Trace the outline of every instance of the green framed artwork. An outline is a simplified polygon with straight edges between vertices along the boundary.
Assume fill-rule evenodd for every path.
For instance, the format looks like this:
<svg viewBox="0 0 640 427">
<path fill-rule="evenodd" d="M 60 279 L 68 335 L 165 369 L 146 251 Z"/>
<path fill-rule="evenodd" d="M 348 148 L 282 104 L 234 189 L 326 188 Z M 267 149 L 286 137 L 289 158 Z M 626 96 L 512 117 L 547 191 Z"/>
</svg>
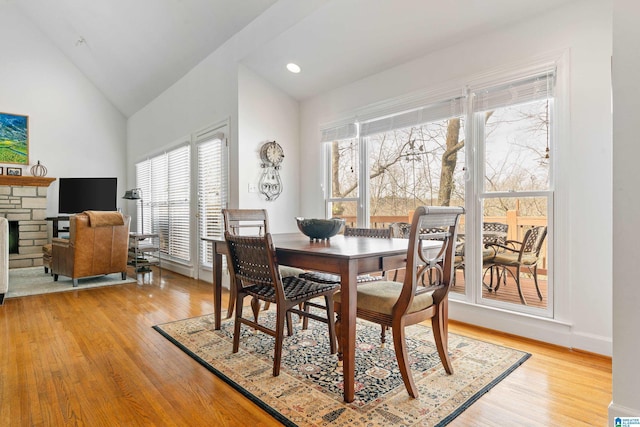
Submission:
<svg viewBox="0 0 640 427">
<path fill-rule="evenodd" d="M 27 165 L 29 160 L 28 150 L 29 146 L 28 116 L 5 113 L 0 113 L 0 163 L 7 163 Z"/>
</svg>

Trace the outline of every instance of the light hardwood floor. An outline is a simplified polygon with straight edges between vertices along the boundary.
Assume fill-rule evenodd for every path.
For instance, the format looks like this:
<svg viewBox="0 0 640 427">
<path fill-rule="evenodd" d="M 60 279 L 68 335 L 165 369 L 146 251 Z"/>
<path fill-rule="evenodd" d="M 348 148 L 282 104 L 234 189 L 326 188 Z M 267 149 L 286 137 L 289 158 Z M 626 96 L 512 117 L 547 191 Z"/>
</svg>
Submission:
<svg viewBox="0 0 640 427">
<path fill-rule="evenodd" d="M 5 300 L 0 310 L 0 426 L 51 426 L 74 425 L 99 426 L 262 426 L 279 425 L 276 421 L 197 363 L 152 329 L 152 325 L 212 313 L 212 293 L 210 284 L 181 276 L 164 270 L 161 280 L 147 276 L 144 285 L 140 275 L 137 284 L 132 284 Z M 569 350 L 453 322 L 449 331 L 528 351 L 534 355 L 530 359 L 452 422 L 449 426 L 606 426 L 607 406 L 611 399 L 611 359 Z"/>
</svg>

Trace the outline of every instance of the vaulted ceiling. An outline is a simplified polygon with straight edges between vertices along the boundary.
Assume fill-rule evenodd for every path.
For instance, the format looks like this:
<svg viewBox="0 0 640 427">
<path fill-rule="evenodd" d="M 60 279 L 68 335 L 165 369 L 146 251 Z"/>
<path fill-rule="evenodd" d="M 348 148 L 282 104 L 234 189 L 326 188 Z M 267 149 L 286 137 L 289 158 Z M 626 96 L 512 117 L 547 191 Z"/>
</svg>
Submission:
<svg viewBox="0 0 640 427">
<path fill-rule="evenodd" d="M 303 17 L 269 40 L 262 41 L 259 47 L 242 58 L 242 63 L 293 97 L 300 100 L 381 71 L 390 67 L 492 30 L 518 22 L 575 0 L 302 0 L 308 2 Z M 155 98 L 238 32 L 275 4 L 278 0 L 0 0 L 0 4 L 15 4 L 105 95 L 126 116 L 130 116 Z M 292 60 L 302 66 L 302 72 L 294 76 L 283 67 Z M 286 3 L 283 11 L 300 0 L 279 0 Z"/>
</svg>

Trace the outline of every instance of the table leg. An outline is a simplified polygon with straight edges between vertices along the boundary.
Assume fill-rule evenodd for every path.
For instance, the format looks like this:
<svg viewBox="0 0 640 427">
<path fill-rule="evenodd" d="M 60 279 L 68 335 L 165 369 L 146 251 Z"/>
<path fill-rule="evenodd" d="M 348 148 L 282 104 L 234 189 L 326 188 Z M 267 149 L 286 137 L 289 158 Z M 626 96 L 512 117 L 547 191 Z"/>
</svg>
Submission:
<svg viewBox="0 0 640 427">
<path fill-rule="evenodd" d="M 213 286 L 214 312 L 215 316 L 214 323 L 215 330 L 219 330 L 221 326 L 221 305 L 222 283 L 222 254 L 217 253 L 215 249 L 215 243 L 213 243 L 214 247 L 213 252 Z"/>
<path fill-rule="evenodd" d="M 342 322 L 341 335 L 343 355 L 344 402 L 351 402 L 354 400 L 355 388 L 355 356 L 357 293 L 356 289 L 357 277 L 357 262 L 351 261 L 347 269 L 343 269 L 341 273 L 341 316 Z"/>
</svg>

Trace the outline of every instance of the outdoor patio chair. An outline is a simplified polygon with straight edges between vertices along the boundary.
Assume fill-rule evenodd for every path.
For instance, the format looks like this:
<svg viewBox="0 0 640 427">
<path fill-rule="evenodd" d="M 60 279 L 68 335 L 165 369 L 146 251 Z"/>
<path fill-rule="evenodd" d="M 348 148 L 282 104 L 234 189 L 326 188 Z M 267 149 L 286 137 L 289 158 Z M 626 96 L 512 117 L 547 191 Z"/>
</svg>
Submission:
<svg viewBox="0 0 640 427">
<path fill-rule="evenodd" d="M 496 222 L 483 222 L 482 246 L 483 266 L 484 271 L 483 278 L 483 285 L 485 275 L 490 272 L 490 280 L 489 284 L 484 286 L 490 291 L 494 290 L 493 286 L 495 270 L 493 262 L 494 257 L 496 256 L 499 248 L 491 244 L 505 245 L 507 239 L 509 226 L 507 224 Z"/>
<path fill-rule="evenodd" d="M 336 352 L 336 339 L 334 322 L 333 295 L 338 285 L 317 283 L 294 276 L 282 277 L 279 270 L 275 255 L 275 248 L 272 241 L 271 234 L 267 233 L 263 236 L 236 236 L 225 230 L 225 238 L 228 246 L 230 263 L 235 284 L 236 303 L 233 342 L 233 353 L 238 353 L 239 347 L 241 325 L 244 324 L 275 337 L 273 376 L 278 376 L 280 371 L 285 319 L 287 324 L 288 335 L 292 335 L 291 313 L 295 313 L 306 319 L 309 318 L 326 323 L 329 329 L 330 349 L 332 355 Z M 258 323 L 259 300 L 276 304 L 276 325 L 274 329 Z M 296 308 L 302 304 L 315 297 L 324 297 L 326 308 L 326 318 Z M 253 320 L 243 317 L 243 300 L 247 297 L 252 297 L 251 305 L 254 316 Z"/>
<path fill-rule="evenodd" d="M 494 243 L 487 245 L 495 250 L 495 255 L 491 261 L 491 266 L 500 270 L 494 292 L 497 292 L 500 286 L 500 280 L 506 286 L 507 274 L 510 274 L 515 280 L 521 302 L 526 305 L 526 301 L 521 288 L 521 284 L 520 275 L 522 267 L 526 267 L 533 276 L 535 287 L 539 298 L 542 302 L 543 297 L 539 288 L 537 272 L 538 263 L 540 262 L 540 254 L 547 231 L 547 226 L 539 226 L 528 229 L 526 232 L 523 241 L 507 240 L 504 244 Z"/>
<path fill-rule="evenodd" d="M 422 206 L 415 210 L 412 223 L 407 254 L 407 266 L 404 282 L 382 281 L 363 284 L 357 287 L 357 317 L 388 327 L 392 327 L 395 353 L 405 386 L 410 396 L 415 398 L 419 396 L 410 369 L 410 362 L 405 336 L 405 327 L 431 319 L 432 329 L 439 356 L 446 372 L 452 374 L 453 368 L 448 351 L 448 331 L 447 300 L 453 273 L 453 265 L 457 228 L 460 216 L 465 211 L 460 207 L 444 207 Z M 441 240 L 442 245 L 435 255 L 432 251 L 422 251 L 422 240 Z M 335 310 L 338 315 L 336 323 L 336 332 L 340 337 L 341 317 L 341 291 L 335 294 Z M 424 274 L 431 275 L 426 286 L 421 286 Z M 342 358 L 342 343 L 338 341 L 338 359 Z M 436 228 L 444 230 L 425 234 L 421 231 Z"/>
</svg>

